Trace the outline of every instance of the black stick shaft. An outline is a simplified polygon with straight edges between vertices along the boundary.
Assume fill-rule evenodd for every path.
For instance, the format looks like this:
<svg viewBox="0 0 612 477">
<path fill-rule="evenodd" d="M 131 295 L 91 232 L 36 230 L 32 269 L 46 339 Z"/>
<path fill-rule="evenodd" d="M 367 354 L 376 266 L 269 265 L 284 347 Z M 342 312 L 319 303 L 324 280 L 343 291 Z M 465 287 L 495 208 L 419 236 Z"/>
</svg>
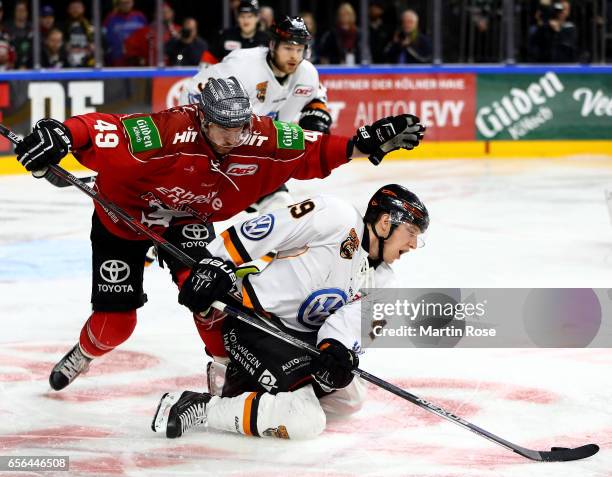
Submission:
<svg viewBox="0 0 612 477">
<path fill-rule="evenodd" d="M 145 236 L 150 239 L 160 247 L 165 250 L 188 267 L 191 268 L 196 265 L 196 261 L 172 244 L 163 237 L 132 217 L 122 209 L 113 203 L 101 197 L 97 190 L 86 185 L 73 175 L 57 165 L 50 165 L 49 168 L 55 175 L 68 182 L 82 191 L 103 207 L 105 211 L 113 221 L 122 220 L 135 231 Z"/>
<path fill-rule="evenodd" d="M 357 376 L 416 405 L 424 409 L 480 435 L 510 450 L 514 450 L 517 446 L 482 429 L 447 411 L 440 407 L 379 378 L 358 368 L 352 372 Z M 275 328 L 271 327 L 261 320 L 250 316 L 238 309 L 218 301 L 213 304 L 214 308 L 223 311 L 248 324 L 282 340 L 296 347 L 307 351 L 312 355 L 319 355 L 320 351 L 311 345 L 289 334 Z"/>
<path fill-rule="evenodd" d="M 153 231 L 131 216 L 118 206 L 102 197 L 97 190 L 88 186 L 79 179 L 58 165 L 49 165 L 45 176 L 50 173 L 60 180 L 75 186 L 103 207 L 105 211 L 113 221 L 118 222 L 120 218 L 133 230 L 145 236 L 190 268 L 191 268 L 197 263 L 193 259 L 169 242 L 163 237 Z M 3 125 L 0 125 L 0 134 L 4 136 L 16 145 L 22 141 L 21 137 Z"/>
</svg>

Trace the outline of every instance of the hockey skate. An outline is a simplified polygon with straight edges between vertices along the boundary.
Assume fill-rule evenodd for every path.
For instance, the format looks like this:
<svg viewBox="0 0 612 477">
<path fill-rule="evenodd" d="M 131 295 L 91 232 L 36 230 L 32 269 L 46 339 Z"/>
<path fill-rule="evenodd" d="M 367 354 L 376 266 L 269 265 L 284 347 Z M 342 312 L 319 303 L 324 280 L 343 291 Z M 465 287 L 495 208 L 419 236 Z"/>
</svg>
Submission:
<svg viewBox="0 0 612 477">
<path fill-rule="evenodd" d="M 86 372 L 89 368 L 89 364 L 92 360 L 83 354 L 78 343 L 54 366 L 49 377 L 49 381 L 51 388 L 57 391 L 64 389 L 67 386 L 79 375 Z"/>
<path fill-rule="evenodd" d="M 155 432 L 161 432 L 165 428 L 167 438 L 176 438 L 182 436 L 187 430 L 202 424 L 206 423 L 206 407 L 212 397 L 209 393 L 201 393 L 189 391 L 185 391 L 180 394 L 178 393 L 166 393 L 162 396 L 154 417 L 152 424 L 152 430 Z"/>
</svg>

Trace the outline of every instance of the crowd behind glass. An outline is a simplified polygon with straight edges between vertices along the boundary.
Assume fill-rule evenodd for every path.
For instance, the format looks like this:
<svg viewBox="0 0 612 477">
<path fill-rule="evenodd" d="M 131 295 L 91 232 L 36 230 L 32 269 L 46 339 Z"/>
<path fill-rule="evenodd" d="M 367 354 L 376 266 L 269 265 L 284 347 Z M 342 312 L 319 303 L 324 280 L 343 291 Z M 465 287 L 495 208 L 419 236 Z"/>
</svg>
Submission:
<svg viewBox="0 0 612 477">
<path fill-rule="evenodd" d="M 185 5 L 177 0 L 164 1 L 161 5 L 162 26 L 158 29 L 153 2 L 129 0 L 102 0 L 101 41 L 103 52 L 97 65 L 90 3 L 79 0 L 41 1 L 37 15 L 39 35 L 34 35 L 31 0 L 0 1 L 0 70 L 28 69 L 33 67 L 35 36 L 40 38 L 40 67 L 45 68 L 74 68 L 100 66 L 159 66 L 160 61 L 167 66 L 193 66 L 220 61 L 234 49 L 268 45 L 268 30 L 276 16 L 289 13 L 284 1 L 229 0 L 229 27 L 224 29 L 221 21 L 202 21 L 203 13 L 196 3 Z M 356 0 L 352 2 L 294 2 L 314 37 L 309 48 L 311 62 L 317 64 L 425 64 L 434 62 L 433 23 L 437 17 L 431 9 L 436 2 L 421 0 Z M 512 62 L 539 63 L 606 63 L 610 56 L 608 45 L 612 38 L 606 31 L 612 15 L 612 0 L 513 0 Z M 504 17 L 504 0 L 440 0 L 443 10 L 437 16 L 441 22 L 441 62 L 492 63 L 507 62 L 507 21 Z M 360 11 L 367 15 L 367 21 L 359 18 Z M 162 41 L 157 40 L 159 30 L 163 35 Z M 368 30 L 363 42 L 364 25 Z M 157 53 L 160 45 L 164 54 Z"/>
</svg>

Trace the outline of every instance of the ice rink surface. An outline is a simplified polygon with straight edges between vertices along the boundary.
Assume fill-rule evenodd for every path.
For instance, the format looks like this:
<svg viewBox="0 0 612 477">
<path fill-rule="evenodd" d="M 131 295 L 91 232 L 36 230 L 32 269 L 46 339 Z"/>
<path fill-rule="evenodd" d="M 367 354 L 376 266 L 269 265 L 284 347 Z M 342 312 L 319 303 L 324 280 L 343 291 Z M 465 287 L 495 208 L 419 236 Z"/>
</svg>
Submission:
<svg viewBox="0 0 612 477">
<path fill-rule="evenodd" d="M 576 446 L 592 442 L 603 447 L 598 455 L 583 461 L 549 464 L 533 463 L 372 386 L 365 407 L 350 419 L 330 420 L 322 437 L 308 442 L 250 438 L 204 430 L 192 432 L 175 441 L 151 432 L 149 423 L 162 392 L 183 389 L 204 390 L 205 356 L 189 313 L 176 303 L 176 292 L 166 271 L 154 266 L 144 273 L 149 302 L 139 313 L 139 324 L 131 338 L 119 349 L 93 363 L 90 372 L 61 393 L 51 392 L 47 380 L 52 365 L 74 344 L 89 313 L 89 226 L 92 207 L 89 199 L 76 190 L 55 188 L 26 176 L 0 177 L 0 315 L 3 325 L 0 346 L 0 455 L 69 455 L 71 471 L 54 474 L 64 476 L 163 476 L 244 475 L 286 476 L 357 475 L 450 477 L 481 476 L 565 476 L 596 477 L 612 476 L 612 349 L 419 349 L 369 350 L 361 359 L 361 367 L 443 407 L 472 422 L 517 444 L 546 451 L 550 446 Z M 395 267 L 405 287 L 612 287 L 612 228 L 604 200 L 604 189 L 612 189 L 612 159 L 582 157 L 562 160 L 474 160 L 387 162 L 376 169 L 363 160 L 338 169 L 325 181 L 293 182 L 289 186 L 298 200 L 323 191 L 344 197 L 360 208 L 380 184 L 400 182 L 418 194 L 430 210 L 431 222 L 426 247 L 406 255 Z M 1 475 L 54 475 L 50 473 L 6 473 Z"/>
</svg>

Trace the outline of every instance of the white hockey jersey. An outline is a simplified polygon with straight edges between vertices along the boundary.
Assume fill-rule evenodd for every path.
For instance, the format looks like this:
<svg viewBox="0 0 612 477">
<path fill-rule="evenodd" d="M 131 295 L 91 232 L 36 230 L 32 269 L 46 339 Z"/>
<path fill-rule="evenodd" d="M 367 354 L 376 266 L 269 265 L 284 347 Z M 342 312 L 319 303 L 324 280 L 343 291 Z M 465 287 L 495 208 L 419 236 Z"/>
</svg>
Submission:
<svg viewBox="0 0 612 477">
<path fill-rule="evenodd" d="M 335 338 L 349 348 L 359 351 L 361 347 L 361 325 L 360 290 L 362 286 L 390 287 L 394 279 L 392 268 L 383 263 L 374 270 L 369 267 L 367 259 L 368 253 L 363 246 L 364 224 L 361 214 L 349 203 L 330 196 L 319 196 L 233 226 L 212 241 L 207 248 L 211 254 L 241 265 L 274 250 L 278 252 L 276 258 L 259 274 L 247 276 L 241 283 L 243 304 L 268 316 L 278 326 L 302 332 L 318 332 L 317 341 L 327 338 Z"/>
<path fill-rule="evenodd" d="M 305 60 L 300 63 L 295 72 L 288 77 L 282 85 L 278 82 L 266 60 L 269 48 L 261 47 L 235 50 L 225 57 L 222 62 L 208 66 L 199 71 L 191 80 L 181 94 L 181 104 L 196 103 L 201 92 L 198 85 L 204 86 L 209 77 L 220 78 L 235 76 L 241 83 L 249 95 L 254 113 L 261 116 L 270 116 L 278 120 L 286 122 L 297 122 L 300 114 L 305 105 L 315 99 L 326 102 L 326 89 L 320 84 L 317 70 L 309 61 Z"/>
</svg>

